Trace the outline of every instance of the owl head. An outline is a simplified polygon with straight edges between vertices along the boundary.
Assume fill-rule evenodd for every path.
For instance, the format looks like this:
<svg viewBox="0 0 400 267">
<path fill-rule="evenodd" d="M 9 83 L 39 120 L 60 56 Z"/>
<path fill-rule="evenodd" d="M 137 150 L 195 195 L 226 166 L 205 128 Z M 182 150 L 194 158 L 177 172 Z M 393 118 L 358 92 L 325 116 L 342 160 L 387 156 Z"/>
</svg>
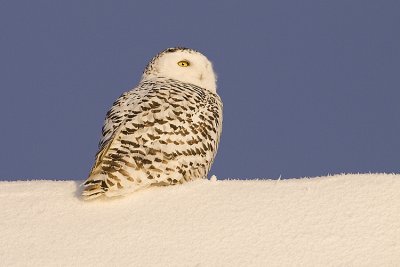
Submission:
<svg viewBox="0 0 400 267">
<path fill-rule="evenodd" d="M 156 55 L 147 65 L 143 73 L 142 80 L 148 80 L 154 78 L 161 77 L 173 79 L 183 82 L 193 84 L 213 92 L 216 92 L 216 75 L 214 72 L 212 64 L 204 55 L 197 51 L 189 48 L 175 47 L 177 48 L 169 48 Z"/>
</svg>

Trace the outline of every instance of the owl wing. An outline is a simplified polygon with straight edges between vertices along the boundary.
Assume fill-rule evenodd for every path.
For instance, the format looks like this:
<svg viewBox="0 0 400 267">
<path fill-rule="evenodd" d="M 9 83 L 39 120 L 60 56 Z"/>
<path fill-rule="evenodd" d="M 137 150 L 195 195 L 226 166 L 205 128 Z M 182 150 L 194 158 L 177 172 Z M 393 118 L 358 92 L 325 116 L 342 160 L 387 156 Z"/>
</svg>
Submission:
<svg viewBox="0 0 400 267">
<path fill-rule="evenodd" d="M 104 155 L 106 155 L 114 140 L 115 136 L 117 136 L 120 131 L 122 125 L 124 125 L 125 116 L 126 112 L 125 111 L 128 105 L 129 96 L 128 98 L 129 92 L 125 92 L 114 102 L 111 108 L 107 113 L 102 129 L 102 135 L 99 142 L 98 146 L 99 148 L 96 154 L 95 158 L 95 162 L 90 172 L 89 177 L 93 176 L 93 175 L 99 167 L 103 159 Z"/>
<path fill-rule="evenodd" d="M 122 172 L 123 172 L 115 162 L 123 159 L 117 158 L 119 159 L 114 158 L 116 154 L 122 154 L 125 152 L 118 149 L 122 143 L 130 142 L 129 140 L 125 140 L 127 133 L 131 134 L 140 128 L 139 126 L 134 124 L 135 121 L 142 121 L 142 107 L 149 105 L 146 100 L 146 88 L 140 87 L 142 88 L 136 88 L 121 95 L 113 104 L 111 108 L 107 113 L 104 124 L 102 128 L 102 135 L 99 144 L 99 149 L 96 155 L 95 162 L 86 181 L 84 183 L 85 187 L 83 193 L 84 198 L 89 199 L 94 198 L 105 193 L 104 189 L 110 187 L 106 183 L 107 177 L 105 176 L 104 169 L 117 169 Z M 132 128 L 127 128 L 128 122 L 133 123 Z"/>
<path fill-rule="evenodd" d="M 126 112 L 130 97 L 131 91 L 122 94 L 113 104 L 110 110 L 107 112 L 103 127 L 102 128 L 102 135 L 98 145 L 100 153 L 103 148 L 112 138 L 116 130 L 121 124 L 123 125 L 122 121 L 123 121 L 127 113 Z"/>
</svg>

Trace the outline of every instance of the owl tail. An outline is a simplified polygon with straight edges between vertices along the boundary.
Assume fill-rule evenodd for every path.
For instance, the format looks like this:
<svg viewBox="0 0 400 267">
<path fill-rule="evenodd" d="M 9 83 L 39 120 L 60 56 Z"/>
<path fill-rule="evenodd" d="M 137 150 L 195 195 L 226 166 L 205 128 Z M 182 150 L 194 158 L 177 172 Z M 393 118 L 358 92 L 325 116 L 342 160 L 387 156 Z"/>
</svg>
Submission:
<svg viewBox="0 0 400 267">
<path fill-rule="evenodd" d="M 105 174 L 97 174 L 89 177 L 83 184 L 84 188 L 82 194 L 83 199 L 85 200 L 89 200 L 97 198 L 104 196 L 107 191 L 108 191 L 109 187 L 105 182 L 107 178 Z"/>
</svg>

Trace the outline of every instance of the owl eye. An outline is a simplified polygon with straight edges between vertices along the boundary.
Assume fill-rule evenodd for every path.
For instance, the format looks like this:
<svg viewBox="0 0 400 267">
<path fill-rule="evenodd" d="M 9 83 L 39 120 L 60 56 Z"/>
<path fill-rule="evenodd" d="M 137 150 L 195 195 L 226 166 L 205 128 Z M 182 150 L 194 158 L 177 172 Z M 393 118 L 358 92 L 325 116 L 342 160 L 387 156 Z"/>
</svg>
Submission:
<svg viewBox="0 0 400 267">
<path fill-rule="evenodd" d="M 180 61 L 177 63 L 180 67 L 188 67 L 190 64 L 188 61 L 184 60 Z"/>
</svg>

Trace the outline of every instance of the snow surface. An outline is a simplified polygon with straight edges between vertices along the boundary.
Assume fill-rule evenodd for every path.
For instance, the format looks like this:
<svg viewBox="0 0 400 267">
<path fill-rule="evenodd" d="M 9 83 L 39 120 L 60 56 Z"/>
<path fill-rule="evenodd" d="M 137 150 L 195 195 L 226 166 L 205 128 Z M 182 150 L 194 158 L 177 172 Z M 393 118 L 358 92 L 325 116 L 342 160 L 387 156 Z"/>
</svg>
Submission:
<svg viewBox="0 0 400 267">
<path fill-rule="evenodd" d="M 0 182 L 0 266 L 209 266 L 400 266 L 400 175 L 382 174 L 360 174 L 356 175 L 340 175 L 308 179 L 244 181 L 240 180 L 209 181 L 205 180 L 178 186 L 154 188 L 134 194 L 128 197 L 111 200 L 85 202 L 79 199 L 79 181 L 34 181 Z"/>
</svg>

